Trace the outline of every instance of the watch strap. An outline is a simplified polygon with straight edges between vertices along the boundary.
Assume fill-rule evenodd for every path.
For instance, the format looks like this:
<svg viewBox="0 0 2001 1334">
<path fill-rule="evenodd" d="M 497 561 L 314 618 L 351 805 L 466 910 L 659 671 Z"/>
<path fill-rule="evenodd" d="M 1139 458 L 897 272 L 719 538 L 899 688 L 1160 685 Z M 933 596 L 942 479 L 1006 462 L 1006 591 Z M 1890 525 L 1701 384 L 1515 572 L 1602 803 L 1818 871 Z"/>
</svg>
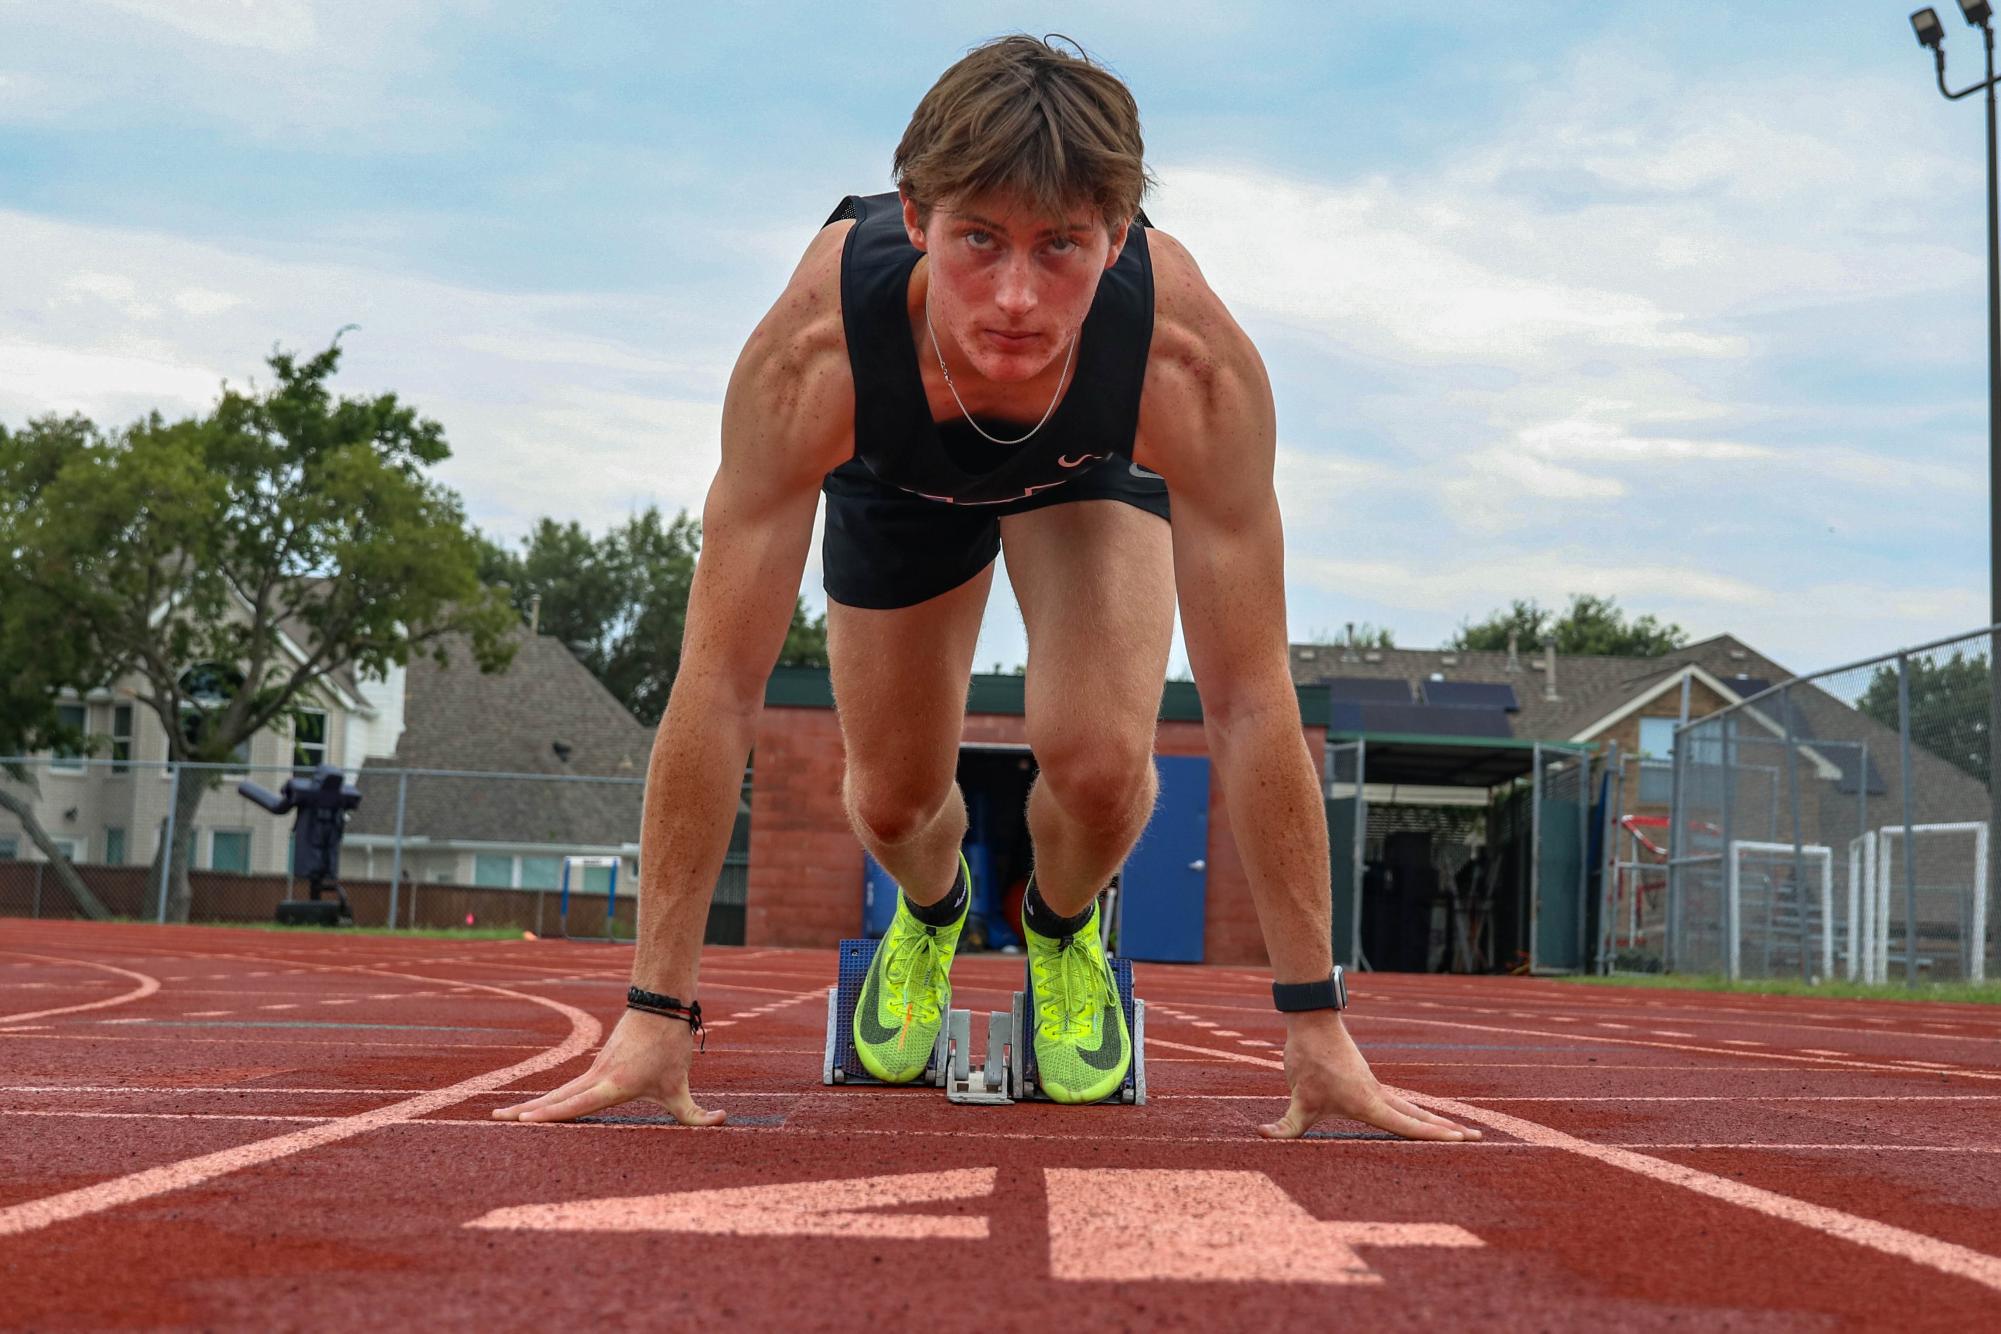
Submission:
<svg viewBox="0 0 2001 1334">
<path fill-rule="evenodd" d="M 1328 979 L 1302 983 L 1272 983 L 1273 1006 L 1280 1012 L 1289 1013 L 1328 1009 L 1339 1011 L 1348 1007 L 1344 970 L 1341 965 L 1336 965 Z"/>
</svg>

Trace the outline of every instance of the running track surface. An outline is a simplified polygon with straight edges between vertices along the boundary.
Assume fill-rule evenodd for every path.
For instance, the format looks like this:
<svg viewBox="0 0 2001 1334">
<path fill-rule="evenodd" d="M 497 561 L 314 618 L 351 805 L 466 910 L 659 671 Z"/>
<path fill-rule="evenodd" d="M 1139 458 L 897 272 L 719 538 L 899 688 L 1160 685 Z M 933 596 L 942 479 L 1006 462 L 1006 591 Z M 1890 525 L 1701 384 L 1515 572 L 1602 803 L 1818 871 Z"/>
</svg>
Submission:
<svg viewBox="0 0 2001 1334">
<path fill-rule="evenodd" d="M 700 990 L 713 1030 L 694 1071 L 697 1100 L 729 1110 L 726 1128 L 681 1130 L 648 1103 L 571 1126 L 493 1123 L 489 1109 L 577 1074 L 620 1010 L 630 950 L 575 942 L 453 942 L 0 920 L 0 1326 L 36 1328 L 843 1328 L 922 1320 L 920 1328 L 1165 1329 L 1275 1326 L 1565 1328 L 2001 1328 L 2001 1015 L 1991 1008 L 1590 989 L 1522 979 L 1369 975 L 1357 981 L 1350 1025 L 1381 1078 L 1487 1130 L 1479 1145 L 1406 1144 L 1337 1123 L 1298 1143 L 1265 1143 L 1252 1128 L 1283 1110 L 1282 1031 L 1258 971 L 1140 965 L 1152 1099 L 1147 1107 L 951 1107 L 936 1089 L 822 1088 L 818 1078 L 832 952 L 710 949 Z M 957 1004 L 1004 1009 L 1021 961 L 985 955 L 957 962 Z"/>
</svg>

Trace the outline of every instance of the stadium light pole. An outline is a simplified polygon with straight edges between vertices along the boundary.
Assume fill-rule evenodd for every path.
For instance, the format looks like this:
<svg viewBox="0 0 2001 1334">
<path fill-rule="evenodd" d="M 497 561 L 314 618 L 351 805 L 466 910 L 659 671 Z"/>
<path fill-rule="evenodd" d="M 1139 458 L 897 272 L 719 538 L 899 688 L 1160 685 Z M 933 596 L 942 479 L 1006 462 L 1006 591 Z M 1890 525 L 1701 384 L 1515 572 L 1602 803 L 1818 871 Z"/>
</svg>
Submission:
<svg viewBox="0 0 2001 1334">
<path fill-rule="evenodd" d="M 1946 85 L 1943 25 L 1932 8 L 1918 10 L 1909 17 L 1918 42 L 1933 52 L 1939 91 L 1947 100 L 1956 101 L 1983 90 L 1986 94 L 1987 265 L 1989 332 L 1989 531 L 1990 626 L 2001 625 L 2001 200 L 1997 200 L 1995 39 L 1992 5 L 1986 0 L 1957 0 L 1966 22 L 1983 30 L 1986 78 L 1956 92 Z M 1989 830 L 2001 831 L 2001 634 L 1996 634 L 1989 644 Z M 1988 885 L 2001 884 L 2001 838 L 1989 838 Z M 1915 986 L 1915 950 L 1910 948 L 1906 982 Z M 1984 951 L 1985 941 L 1975 941 L 1971 948 Z"/>
<path fill-rule="evenodd" d="M 1968 24 L 1982 29 L 1986 61 L 1986 78 L 1957 92 L 1948 87 L 1945 74 L 1944 27 L 1933 8 L 1920 9 L 1909 18 L 1919 43 L 1933 52 L 1939 91 L 1946 99 L 1955 101 L 1985 91 L 1987 135 L 1986 139 L 1989 345 L 1990 624 L 2001 624 L 2001 203 L 1997 203 L 1995 34 L 1992 23 L 1993 9 L 1987 0 L 1959 0 L 1959 6 Z"/>
</svg>

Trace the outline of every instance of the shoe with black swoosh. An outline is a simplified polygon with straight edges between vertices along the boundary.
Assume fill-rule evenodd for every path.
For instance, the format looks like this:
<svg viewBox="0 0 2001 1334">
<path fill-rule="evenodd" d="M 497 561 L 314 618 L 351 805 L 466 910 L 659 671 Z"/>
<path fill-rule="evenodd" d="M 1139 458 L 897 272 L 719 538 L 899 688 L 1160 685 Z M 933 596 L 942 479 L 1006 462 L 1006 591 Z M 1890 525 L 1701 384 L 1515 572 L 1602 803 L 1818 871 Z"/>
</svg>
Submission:
<svg viewBox="0 0 2001 1334">
<path fill-rule="evenodd" d="M 969 890 L 965 909 L 952 925 L 941 927 L 928 926 L 913 915 L 899 892 L 895 913 L 864 979 L 854 1012 L 853 1041 L 862 1066 L 876 1079 L 893 1084 L 910 1083 L 924 1075 L 951 999 L 950 967 L 970 909 L 971 895 Z M 961 872 L 970 887 L 970 871 L 962 855 Z"/>
<path fill-rule="evenodd" d="M 1073 936 L 1045 937 L 1022 925 L 1036 1005 L 1034 1040 L 1037 1081 L 1050 1099 L 1064 1103 L 1095 1103 L 1113 1094 L 1123 1083 L 1132 1058 L 1131 1042 L 1116 982 L 1100 939 L 1098 906 L 1094 904 L 1088 920 Z"/>
</svg>

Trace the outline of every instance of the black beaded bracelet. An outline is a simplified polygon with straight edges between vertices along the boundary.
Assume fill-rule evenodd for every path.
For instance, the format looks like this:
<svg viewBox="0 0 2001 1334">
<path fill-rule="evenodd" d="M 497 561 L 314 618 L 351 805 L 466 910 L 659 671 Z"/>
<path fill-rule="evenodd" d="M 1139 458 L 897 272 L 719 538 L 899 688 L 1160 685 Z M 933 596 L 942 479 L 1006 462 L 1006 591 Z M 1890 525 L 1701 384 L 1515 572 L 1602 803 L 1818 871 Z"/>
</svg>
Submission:
<svg viewBox="0 0 2001 1334">
<path fill-rule="evenodd" d="M 651 992 L 635 985 L 628 988 L 627 1008 L 679 1020 L 687 1024 L 700 1043 L 698 1050 L 705 1050 L 705 1034 L 699 1000 L 684 1004 L 674 997 Z"/>
</svg>

